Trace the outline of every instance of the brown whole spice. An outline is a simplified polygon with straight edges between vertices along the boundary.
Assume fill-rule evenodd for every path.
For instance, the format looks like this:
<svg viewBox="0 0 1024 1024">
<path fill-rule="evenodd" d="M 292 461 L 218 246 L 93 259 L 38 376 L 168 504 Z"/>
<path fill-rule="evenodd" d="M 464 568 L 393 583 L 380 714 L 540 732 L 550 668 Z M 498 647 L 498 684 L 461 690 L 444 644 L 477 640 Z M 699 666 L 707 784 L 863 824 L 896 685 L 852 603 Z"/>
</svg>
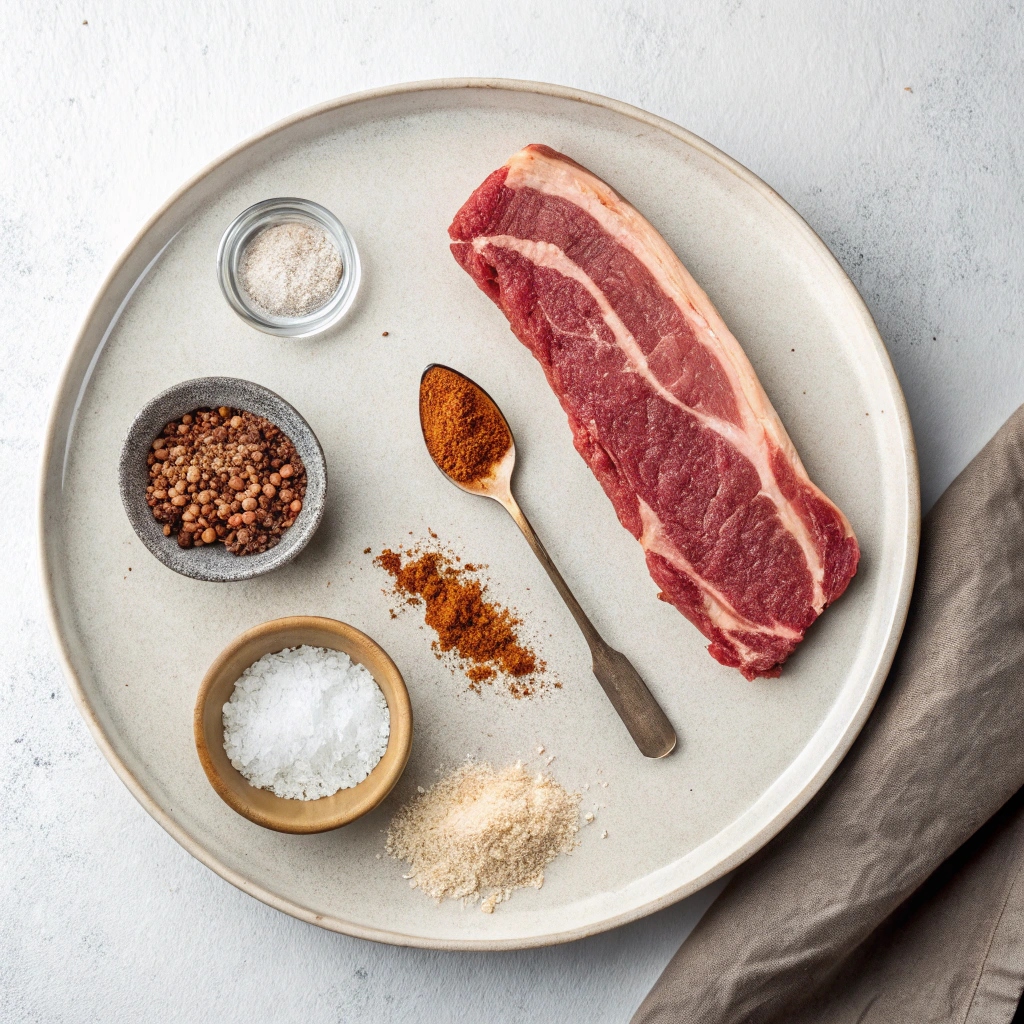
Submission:
<svg viewBox="0 0 1024 1024">
<path fill-rule="evenodd" d="M 248 412 L 222 407 L 218 409 L 200 409 L 166 425 L 147 457 L 148 475 L 147 502 L 166 537 L 175 534 L 179 547 L 188 548 L 223 542 L 228 551 L 240 555 L 260 553 L 278 544 L 283 531 L 293 525 L 306 495 L 306 472 L 291 440 L 272 422 Z"/>
<path fill-rule="evenodd" d="M 461 375 L 445 367 L 435 366 L 427 371 L 421 383 L 420 396 L 420 414 L 423 433 L 430 455 L 445 473 L 460 484 L 471 484 L 486 478 L 512 446 L 512 436 L 499 410 L 481 389 Z"/>
<path fill-rule="evenodd" d="M 437 550 L 396 551 L 386 548 L 374 561 L 394 578 L 394 588 L 409 604 L 425 604 L 425 623 L 436 632 L 434 648 L 438 655 L 453 653 L 461 662 L 471 688 L 479 692 L 482 683 L 502 678 L 511 694 L 517 698 L 531 696 L 538 688 L 537 677 L 544 672 L 545 664 L 520 640 L 519 631 L 522 621 L 509 610 L 487 599 L 484 586 L 475 575 L 476 567 L 470 564 L 459 566 L 444 552 Z"/>
</svg>

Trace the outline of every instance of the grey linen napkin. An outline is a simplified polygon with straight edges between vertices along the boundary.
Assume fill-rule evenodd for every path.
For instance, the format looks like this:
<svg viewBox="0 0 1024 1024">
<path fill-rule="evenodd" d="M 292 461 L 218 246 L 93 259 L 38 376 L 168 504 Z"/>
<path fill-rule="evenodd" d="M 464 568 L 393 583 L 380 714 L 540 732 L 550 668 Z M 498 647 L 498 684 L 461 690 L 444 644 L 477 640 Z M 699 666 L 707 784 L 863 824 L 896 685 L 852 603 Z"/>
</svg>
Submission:
<svg viewBox="0 0 1024 1024">
<path fill-rule="evenodd" d="M 1024 984 L 1024 795 L 1024 780 L 1024 407 L 1020 408 L 949 487 L 925 520 L 915 592 L 897 657 L 874 712 L 844 762 L 805 810 L 738 873 L 675 956 L 635 1015 L 633 1024 L 770 1024 L 917 1024 L 921 1022 L 1009 1024 Z"/>
</svg>

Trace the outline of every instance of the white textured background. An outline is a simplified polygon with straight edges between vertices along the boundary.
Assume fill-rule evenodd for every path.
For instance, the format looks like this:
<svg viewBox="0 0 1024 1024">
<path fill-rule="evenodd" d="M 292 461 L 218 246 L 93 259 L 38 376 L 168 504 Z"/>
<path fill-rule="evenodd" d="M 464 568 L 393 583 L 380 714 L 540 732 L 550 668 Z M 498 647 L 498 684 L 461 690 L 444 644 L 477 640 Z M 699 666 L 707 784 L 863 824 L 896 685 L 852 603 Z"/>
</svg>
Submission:
<svg viewBox="0 0 1024 1024">
<path fill-rule="evenodd" d="M 948 0 L 809 3 L 805 0 L 503 0 L 325 0 L 321 3 L 275 0 L 73 0 L 49 4 L 2 0 L 0 10 L 0 481 L 7 503 L 1 526 L 0 638 L 0 1020 L 7 1022 L 328 1022 L 340 1021 L 625 1022 L 708 900 L 701 896 L 624 929 L 565 947 L 515 954 L 442 954 L 374 945 L 302 925 L 244 896 L 191 859 L 141 810 L 99 755 L 69 698 L 48 637 L 37 580 L 32 521 L 41 434 L 52 391 L 79 319 L 107 269 L 150 213 L 187 177 L 244 137 L 300 108 L 352 91 L 405 80 L 468 75 L 534 78 L 593 90 L 639 105 L 697 132 L 754 170 L 794 205 L 829 244 L 865 296 L 891 352 L 910 405 L 919 446 L 926 508 L 1024 397 L 1022 329 L 1024 192 L 1024 17 L 1017 3 Z"/>
</svg>

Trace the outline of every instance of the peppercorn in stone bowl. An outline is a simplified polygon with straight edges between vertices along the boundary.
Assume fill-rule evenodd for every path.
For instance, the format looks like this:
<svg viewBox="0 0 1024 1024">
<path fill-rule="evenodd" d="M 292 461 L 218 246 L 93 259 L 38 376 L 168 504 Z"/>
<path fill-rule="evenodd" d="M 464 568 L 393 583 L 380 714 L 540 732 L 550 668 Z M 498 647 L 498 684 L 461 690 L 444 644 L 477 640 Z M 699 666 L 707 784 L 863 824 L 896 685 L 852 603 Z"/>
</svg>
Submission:
<svg viewBox="0 0 1024 1024">
<path fill-rule="evenodd" d="M 293 560 L 313 536 L 323 517 L 328 477 L 323 451 L 309 424 L 290 404 L 269 389 L 249 381 L 226 377 L 207 377 L 181 382 L 155 397 L 137 415 L 122 446 L 119 468 L 119 487 L 124 508 L 138 537 L 151 553 L 172 570 L 190 578 L 214 582 L 241 581 L 262 575 Z M 230 483 L 240 500 L 227 519 L 199 510 L 186 489 L 174 504 L 183 508 L 183 521 L 165 535 L 170 524 L 157 519 L 150 503 L 151 469 L 149 457 L 167 425 L 199 411 L 226 409 L 241 411 L 237 426 L 243 427 L 248 416 L 269 421 L 285 436 L 276 440 L 297 456 L 296 466 L 275 467 L 261 450 L 257 459 L 247 450 L 248 461 L 261 469 L 246 476 L 246 458 L 242 459 Z M 288 489 L 292 472 L 304 477 L 302 494 Z M 174 529 L 191 531 L 180 544 Z M 194 471 L 196 488 L 204 485 L 202 474 Z M 230 551 L 225 544 L 226 533 L 230 530 Z M 223 435 L 231 425 L 225 421 Z"/>
</svg>

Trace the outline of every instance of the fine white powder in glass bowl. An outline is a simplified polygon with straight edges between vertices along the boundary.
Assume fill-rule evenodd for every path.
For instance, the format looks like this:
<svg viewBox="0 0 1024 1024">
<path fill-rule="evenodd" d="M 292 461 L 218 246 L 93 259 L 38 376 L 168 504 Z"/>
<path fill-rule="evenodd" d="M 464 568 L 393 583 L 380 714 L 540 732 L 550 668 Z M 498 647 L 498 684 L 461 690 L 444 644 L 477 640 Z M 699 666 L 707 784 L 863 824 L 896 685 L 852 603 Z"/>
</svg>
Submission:
<svg viewBox="0 0 1024 1024">
<path fill-rule="evenodd" d="M 324 229 L 316 225 L 299 222 L 286 222 L 265 228 L 254 237 L 243 253 L 239 270 L 240 283 L 255 304 L 269 315 L 295 318 L 305 316 L 324 306 L 336 292 L 344 270 L 338 248 Z"/>
<path fill-rule="evenodd" d="M 390 733 L 390 717 L 386 699 L 369 671 L 342 652 L 304 645 L 263 656 L 243 672 L 223 708 L 224 746 L 232 765 L 254 786 L 272 791 L 281 798 L 308 800 L 321 798 L 354 786 L 366 778 L 385 753 Z"/>
</svg>

